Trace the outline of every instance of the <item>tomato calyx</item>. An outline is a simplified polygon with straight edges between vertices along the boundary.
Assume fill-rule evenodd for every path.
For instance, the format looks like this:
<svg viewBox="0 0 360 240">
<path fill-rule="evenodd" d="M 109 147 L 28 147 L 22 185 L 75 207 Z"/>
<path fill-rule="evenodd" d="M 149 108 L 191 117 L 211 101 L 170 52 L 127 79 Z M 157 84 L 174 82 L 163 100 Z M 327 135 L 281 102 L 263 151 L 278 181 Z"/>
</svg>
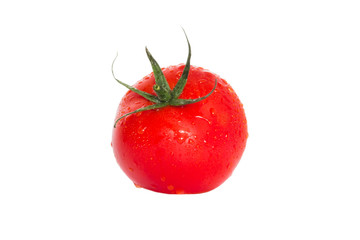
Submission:
<svg viewBox="0 0 360 240">
<path fill-rule="evenodd" d="M 136 110 L 121 116 L 116 120 L 114 124 L 115 129 L 118 121 L 127 116 L 138 112 L 161 108 L 168 106 L 181 106 L 198 102 L 203 100 L 210 96 L 214 91 L 217 85 L 217 79 L 215 79 L 215 83 L 213 89 L 206 95 L 202 97 L 194 99 L 181 99 L 179 98 L 187 82 L 188 75 L 190 70 L 191 48 L 187 35 L 183 29 L 188 45 L 188 55 L 184 70 L 180 78 L 174 88 L 171 90 L 167 81 L 159 65 L 153 57 L 147 48 L 145 46 L 146 53 L 151 64 L 153 71 L 155 79 L 155 85 L 152 87 L 156 95 L 153 95 L 135 88 L 123 82 L 116 78 L 113 69 L 114 63 L 116 60 L 118 55 L 117 54 L 112 64 L 112 72 L 113 76 L 116 81 L 130 90 L 138 94 L 148 100 L 154 103 L 154 104 Z"/>
</svg>

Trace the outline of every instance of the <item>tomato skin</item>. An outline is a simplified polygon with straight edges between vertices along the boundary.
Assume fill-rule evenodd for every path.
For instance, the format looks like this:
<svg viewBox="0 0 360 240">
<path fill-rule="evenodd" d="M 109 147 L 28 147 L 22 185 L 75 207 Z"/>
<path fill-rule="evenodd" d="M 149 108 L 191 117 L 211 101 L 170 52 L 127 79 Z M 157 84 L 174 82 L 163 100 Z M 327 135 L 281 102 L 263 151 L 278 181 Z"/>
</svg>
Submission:
<svg viewBox="0 0 360 240">
<path fill-rule="evenodd" d="M 231 174 L 239 162 L 245 148 L 248 135 L 247 130 L 247 123 L 243 107 L 239 99 L 229 84 L 218 76 L 203 68 L 191 66 L 186 86 L 179 98 L 186 99 L 194 99 L 204 96 L 210 92 L 214 86 L 216 78 L 218 82 L 215 91 L 207 98 L 199 102 L 179 107 L 169 106 L 160 109 L 144 111 L 129 115 L 119 121 L 113 131 L 112 145 L 114 153 L 118 163 L 127 176 L 138 186 L 157 192 L 166 193 L 190 194 L 207 192 L 221 185 Z M 116 115 L 116 119 L 125 114 L 146 106 L 154 104 L 132 91 L 128 91 L 121 101 Z M 181 75 L 184 68 L 184 64 L 162 68 L 171 89 L 174 87 Z M 155 95 L 152 87 L 155 83 L 154 74 L 149 74 L 133 86 L 139 89 Z"/>
</svg>

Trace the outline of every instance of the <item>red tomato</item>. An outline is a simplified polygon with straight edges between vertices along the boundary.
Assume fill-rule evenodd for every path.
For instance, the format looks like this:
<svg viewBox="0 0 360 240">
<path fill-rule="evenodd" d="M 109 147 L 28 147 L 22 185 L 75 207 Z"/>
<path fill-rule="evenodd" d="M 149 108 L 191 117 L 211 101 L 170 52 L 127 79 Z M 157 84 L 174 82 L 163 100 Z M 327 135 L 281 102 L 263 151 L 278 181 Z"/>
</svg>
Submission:
<svg viewBox="0 0 360 240">
<path fill-rule="evenodd" d="M 219 186 L 230 176 L 237 165 L 244 151 L 248 135 L 247 130 L 247 123 L 243 107 L 237 95 L 228 83 L 217 75 L 203 68 L 191 66 L 185 87 L 179 98 L 186 99 L 192 99 L 205 96 L 214 88 L 215 78 L 218 82 L 213 93 L 202 101 L 182 106 L 166 106 L 162 108 L 138 112 L 120 119 L 113 130 L 112 146 L 117 161 L 121 168 L 136 186 L 162 193 L 169 193 L 186 194 L 207 192 Z M 121 101 L 116 115 L 116 119 L 128 113 L 153 104 L 152 102 L 129 90 Z M 183 72 L 185 65 L 181 64 L 162 69 L 170 88 L 173 89 Z M 154 74 L 152 73 L 135 84 L 134 87 L 147 93 L 156 95 L 153 89 L 155 82 Z"/>
</svg>

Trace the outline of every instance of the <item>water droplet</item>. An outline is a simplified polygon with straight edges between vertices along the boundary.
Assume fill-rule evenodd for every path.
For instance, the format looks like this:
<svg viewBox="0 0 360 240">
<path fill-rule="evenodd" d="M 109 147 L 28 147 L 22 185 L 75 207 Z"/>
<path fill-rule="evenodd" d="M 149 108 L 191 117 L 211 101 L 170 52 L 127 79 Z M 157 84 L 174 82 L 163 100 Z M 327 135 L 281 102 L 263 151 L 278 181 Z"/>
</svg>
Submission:
<svg viewBox="0 0 360 240">
<path fill-rule="evenodd" d="M 178 189 L 175 190 L 176 194 L 185 194 L 184 190 Z"/>
<path fill-rule="evenodd" d="M 178 143 L 182 144 L 185 140 L 185 138 L 183 137 L 178 137 L 177 140 Z"/>
<path fill-rule="evenodd" d="M 210 126 L 211 123 L 208 119 L 201 116 L 196 116 L 194 117 L 200 119 L 205 120 Z"/>
<path fill-rule="evenodd" d="M 147 126 L 144 127 L 140 126 L 137 131 L 138 134 L 143 134 L 145 131 L 147 127 Z"/>
<path fill-rule="evenodd" d="M 177 80 L 181 77 L 182 73 L 182 71 L 178 71 L 180 72 L 177 72 L 176 77 Z"/>
<path fill-rule="evenodd" d="M 183 130 L 179 130 L 176 134 L 175 137 L 177 142 L 181 144 L 185 142 L 188 138 L 189 137 L 189 133 Z"/>
</svg>

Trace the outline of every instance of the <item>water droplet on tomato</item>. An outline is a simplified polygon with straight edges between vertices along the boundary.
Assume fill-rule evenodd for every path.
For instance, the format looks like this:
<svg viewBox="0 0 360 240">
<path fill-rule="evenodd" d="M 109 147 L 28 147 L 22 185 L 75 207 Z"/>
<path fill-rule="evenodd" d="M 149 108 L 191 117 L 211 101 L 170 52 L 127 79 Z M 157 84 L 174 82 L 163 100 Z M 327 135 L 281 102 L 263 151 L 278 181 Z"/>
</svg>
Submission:
<svg viewBox="0 0 360 240">
<path fill-rule="evenodd" d="M 176 77 L 177 80 L 181 77 L 182 73 L 182 71 L 178 71 L 180 72 L 177 72 Z"/>
<path fill-rule="evenodd" d="M 210 126 L 211 122 L 211 120 L 210 122 L 207 118 L 200 116 L 195 116 L 195 118 L 201 119 L 206 121 Z"/>
<path fill-rule="evenodd" d="M 175 135 L 176 141 L 181 144 L 185 142 L 188 138 L 189 137 L 189 133 L 183 130 L 179 130 Z"/>
<path fill-rule="evenodd" d="M 178 189 L 176 189 L 175 192 L 177 194 L 185 194 L 184 190 Z"/>
<path fill-rule="evenodd" d="M 177 140 L 177 142 L 181 144 L 185 142 L 183 141 L 187 140 L 183 137 L 179 137 L 175 140 Z"/>
<path fill-rule="evenodd" d="M 137 131 L 138 134 L 143 134 L 145 131 L 147 127 L 148 126 L 142 127 L 144 126 L 140 126 Z"/>
</svg>

